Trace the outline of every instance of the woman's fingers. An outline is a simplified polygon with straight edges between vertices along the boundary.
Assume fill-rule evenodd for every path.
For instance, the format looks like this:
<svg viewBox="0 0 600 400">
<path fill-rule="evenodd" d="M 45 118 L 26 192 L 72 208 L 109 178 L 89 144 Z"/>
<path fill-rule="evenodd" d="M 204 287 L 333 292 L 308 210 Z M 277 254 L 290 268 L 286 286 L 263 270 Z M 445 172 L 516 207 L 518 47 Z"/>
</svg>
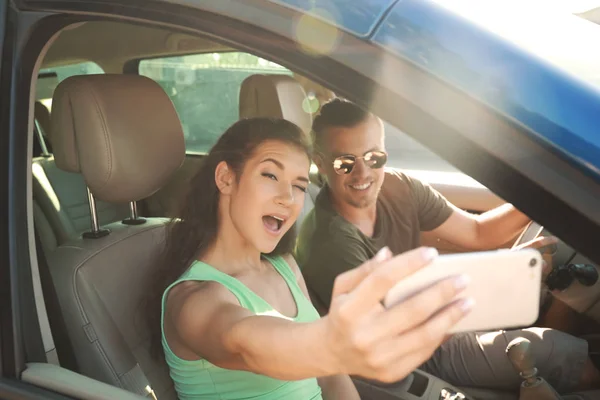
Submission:
<svg viewBox="0 0 600 400">
<path fill-rule="evenodd" d="M 371 311 L 376 306 L 381 307 L 381 302 L 387 293 L 396 283 L 420 269 L 434 259 L 438 254 L 437 250 L 430 248 L 419 248 L 394 257 L 380 265 L 365 277 L 347 297 L 341 307 L 346 309 L 355 315 L 362 315 Z"/>
<path fill-rule="evenodd" d="M 372 260 L 338 277 L 335 284 L 330 312 L 324 319 L 329 347 L 345 372 L 380 380 L 390 381 L 401 379 L 424 362 L 448 335 L 449 329 L 469 311 L 472 303 L 455 299 L 468 284 L 468 278 L 464 276 L 454 276 L 434 284 L 389 309 L 385 309 L 381 302 L 392 287 L 433 260 L 438 254 L 435 249 L 420 248 L 392 258 L 388 250 L 383 250 Z"/>
<path fill-rule="evenodd" d="M 460 275 L 445 279 L 423 290 L 375 317 L 373 320 L 373 340 L 380 340 L 395 335 L 401 334 L 421 325 L 439 311 L 455 301 L 457 296 L 466 288 L 470 280 L 467 275 Z"/>
<path fill-rule="evenodd" d="M 373 349 L 368 361 L 371 368 L 371 378 L 387 382 L 392 382 L 402 379 L 409 373 L 429 359 L 433 353 L 448 336 L 448 332 L 452 327 L 469 313 L 473 305 L 473 301 L 461 299 L 456 301 L 419 326 L 402 334 L 383 341 Z"/>
</svg>

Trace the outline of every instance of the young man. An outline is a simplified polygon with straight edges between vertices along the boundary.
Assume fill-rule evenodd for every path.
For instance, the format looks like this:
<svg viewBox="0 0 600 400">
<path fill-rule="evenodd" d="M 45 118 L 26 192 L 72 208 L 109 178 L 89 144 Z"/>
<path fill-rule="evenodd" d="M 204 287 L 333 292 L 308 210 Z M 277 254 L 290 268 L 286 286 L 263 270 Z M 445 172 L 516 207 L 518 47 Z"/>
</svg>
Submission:
<svg viewBox="0 0 600 400">
<path fill-rule="evenodd" d="M 334 99 L 323 106 L 313 125 L 315 153 L 315 162 L 326 183 L 317 198 L 315 207 L 306 217 L 300 231 L 296 256 L 308 286 L 320 302 L 328 307 L 334 280 L 337 275 L 361 264 L 372 257 L 380 248 L 387 246 L 396 254 L 418 247 L 421 231 L 433 231 L 438 237 L 467 249 L 478 250 L 498 248 L 516 236 L 531 220 L 508 203 L 481 215 L 473 215 L 458 209 L 428 185 L 399 172 L 384 169 L 387 159 L 382 121 L 376 116 L 352 103 L 341 99 Z M 518 389 L 521 381 L 505 353 L 505 348 L 512 339 L 522 336 L 532 341 L 537 365 L 541 375 L 560 392 L 596 387 L 600 381 L 600 373 L 589 360 L 587 342 L 555 330 L 531 328 L 526 330 L 460 334 L 454 336 L 441 346 L 422 369 L 456 385 L 504 389 Z"/>
</svg>

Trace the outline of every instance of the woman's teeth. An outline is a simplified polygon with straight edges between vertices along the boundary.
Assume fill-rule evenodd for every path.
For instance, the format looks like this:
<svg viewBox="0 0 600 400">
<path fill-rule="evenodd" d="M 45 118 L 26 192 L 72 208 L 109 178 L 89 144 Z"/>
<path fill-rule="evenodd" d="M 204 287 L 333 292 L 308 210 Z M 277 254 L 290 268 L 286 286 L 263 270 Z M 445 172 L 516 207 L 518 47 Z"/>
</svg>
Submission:
<svg viewBox="0 0 600 400">
<path fill-rule="evenodd" d="M 369 182 L 364 184 L 358 185 L 350 185 L 353 189 L 358 190 L 364 190 L 370 187 L 370 186 L 372 182 Z"/>
<path fill-rule="evenodd" d="M 283 225 L 284 221 L 283 219 L 275 216 L 271 217 L 273 218 L 277 221 L 278 229 L 281 229 L 282 225 Z"/>
<path fill-rule="evenodd" d="M 274 232 L 275 232 L 279 231 L 282 227 L 284 222 L 284 220 L 278 217 L 272 216 L 264 216 L 263 218 L 263 222 L 268 229 Z"/>
</svg>

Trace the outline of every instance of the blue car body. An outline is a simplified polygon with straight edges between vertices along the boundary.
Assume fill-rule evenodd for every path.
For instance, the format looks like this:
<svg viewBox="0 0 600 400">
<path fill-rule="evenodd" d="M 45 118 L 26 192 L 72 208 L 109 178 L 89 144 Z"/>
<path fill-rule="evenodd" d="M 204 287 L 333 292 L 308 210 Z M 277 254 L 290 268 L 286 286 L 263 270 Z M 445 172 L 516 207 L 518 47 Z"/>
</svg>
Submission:
<svg viewBox="0 0 600 400">
<path fill-rule="evenodd" d="M 427 0 L 366 0 L 361 2 L 346 0 L 271 0 L 276 3 L 293 8 L 323 19 L 356 36 L 382 46 L 392 54 L 408 59 L 430 73 L 460 89 L 529 129 L 535 138 L 595 179 L 600 181 L 600 91 L 581 77 L 576 77 L 571 73 L 504 38 L 438 2 Z M 575 18 L 583 25 L 591 23 L 573 15 L 566 14 L 560 18 L 571 25 Z M 591 27 L 582 25 L 581 31 L 589 32 Z"/>
</svg>

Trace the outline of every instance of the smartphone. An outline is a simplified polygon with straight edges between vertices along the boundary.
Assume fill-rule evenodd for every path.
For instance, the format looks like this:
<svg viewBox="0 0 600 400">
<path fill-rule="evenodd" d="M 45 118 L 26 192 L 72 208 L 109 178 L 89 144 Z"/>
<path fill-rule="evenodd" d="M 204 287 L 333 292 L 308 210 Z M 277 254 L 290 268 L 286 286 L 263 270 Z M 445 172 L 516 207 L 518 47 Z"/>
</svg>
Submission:
<svg viewBox="0 0 600 400">
<path fill-rule="evenodd" d="M 523 231 L 515 242 L 512 247 L 513 249 L 522 244 L 527 243 L 537 238 L 542 232 L 544 228 L 539 224 L 533 221 L 531 221 Z"/>
<path fill-rule="evenodd" d="M 449 277 L 464 274 L 470 277 L 470 285 L 458 296 L 462 298 L 471 297 L 475 302 L 472 311 L 451 329 L 450 333 L 494 330 L 530 326 L 537 320 L 539 314 L 542 266 L 542 256 L 536 249 L 510 250 L 502 250 L 444 255 L 439 256 L 427 266 L 399 282 L 388 292 L 383 301 L 384 307 L 391 307 L 442 280 Z"/>
</svg>

